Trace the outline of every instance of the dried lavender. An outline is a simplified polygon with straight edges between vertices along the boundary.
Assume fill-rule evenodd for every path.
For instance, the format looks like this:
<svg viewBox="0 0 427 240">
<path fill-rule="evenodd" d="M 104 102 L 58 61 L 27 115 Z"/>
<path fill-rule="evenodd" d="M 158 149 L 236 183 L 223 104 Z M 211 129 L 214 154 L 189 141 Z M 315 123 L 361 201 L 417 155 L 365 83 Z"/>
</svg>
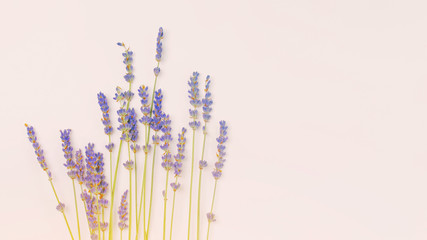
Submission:
<svg viewBox="0 0 427 240">
<path fill-rule="evenodd" d="M 172 159 L 172 155 L 169 148 L 170 144 L 172 140 L 171 131 L 171 126 L 170 128 L 171 121 L 169 115 L 163 114 L 162 125 L 162 129 L 163 134 L 160 139 L 163 143 L 160 147 L 164 152 L 162 156 L 162 160 L 163 160 L 161 165 L 166 171 L 166 177 L 164 195 L 164 202 L 163 235 L 163 240 L 165 240 L 166 234 L 166 213 L 168 185 L 169 176 L 169 172 L 172 168 L 173 164 Z"/>
<path fill-rule="evenodd" d="M 215 140 L 218 142 L 217 149 L 217 161 L 215 164 L 215 168 L 212 174 L 215 180 L 214 190 L 213 195 L 211 207 L 211 209 L 209 213 L 207 213 L 208 225 L 207 236 L 207 240 L 208 240 L 209 237 L 210 223 L 216 221 L 215 216 L 214 212 L 213 214 L 213 209 L 215 197 L 217 182 L 221 176 L 222 174 L 222 169 L 226 160 L 225 157 L 224 159 L 226 153 L 225 150 L 225 142 L 228 140 L 227 133 L 228 126 L 227 126 L 225 121 L 220 121 L 220 134 L 218 138 Z"/>
<path fill-rule="evenodd" d="M 199 97 L 198 79 L 199 73 L 197 72 L 193 72 L 193 74 L 190 78 L 190 81 L 188 81 L 188 84 L 190 88 L 189 92 L 188 90 L 190 100 L 190 104 L 194 108 L 190 109 L 189 108 L 190 117 L 192 120 L 189 124 L 193 131 L 192 148 L 192 154 L 191 173 L 190 182 L 189 205 L 188 229 L 187 239 L 189 240 L 190 238 L 191 215 L 192 195 L 193 176 L 194 160 L 194 151 L 195 133 L 196 129 L 200 127 L 200 121 L 196 120 L 198 119 L 198 111 L 197 109 L 201 104 Z"/>
<path fill-rule="evenodd" d="M 29 124 L 25 124 L 26 130 L 27 128 L 27 133 L 29 140 L 33 147 L 39 163 L 43 170 L 44 171 L 45 171 L 47 175 L 56 199 L 58 204 L 57 209 L 57 210 L 61 212 L 63 216 L 67 226 L 71 239 L 75 240 L 74 239 L 72 232 L 68 223 L 68 221 L 64 212 L 65 204 L 61 202 L 60 201 L 53 184 L 52 179 L 52 175 L 48 168 L 47 163 L 46 165 L 44 154 L 37 140 L 37 138 L 33 127 L 28 125 Z"/>
<path fill-rule="evenodd" d="M 122 231 L 128 227 L 127 223 L 126 223 L 128 219 L 127 214 L 128 216 L 128 207 L 127 198 L 128 190 L 126 190 L 123 194 L 121 200 L 121 201 L 118 212 L 119 217 L 119 221 L 118 225 L 120 230 L 121 230 L 121 240 L 122 238 Z"/>
<path fill-rule="evenodd" d="M 97 96 L 98 98 L 98 103 L 102 112 L 102 116 L 103 116 L 101 120 L 104 126 L 104 132 L 108 137 L 108 145 L 106 145 L 107 150 L 111 153 L 109 155 L 110 169 L 110 182 L 112 182 L 112 173 L 113 169 L 112 162 L 112 150 L 114 145 L 111 141 L 111 136 L 113 128 L 112 129 L 109 113 L 109 108 L 106 97 L 102 92 L 99 92 Z M 111 190 L 111 185 L 110 187 L 110 192 Z"/>
<path fill-rule="evenodd" d="M 185 153 L 185 148 L 186 140 L 185 136 L 186 130 L 185 128 L 182 128 L 181 133 L 178 134 L 177 154 L 174 157 L 175 161 L 173 165 L 174 172 L 175 178 L 175 182 L 170 184 L 172 188 L 174 193 L 173 196 L 172 211 L 171 216 L 170 239 L 171 240 L 172 238 L 173 221 L 175 204 L 175 200 L 176 190 L 180 187 L 180 183 L 178 183 L 178 176 L 179 178 L 182 172 L 182 167 L 183 163 L 182 162 L 185 158 L 184 151 Z"/>
<path fill-rule="evenodd" d="M 70 137 L 71 130 L 69 129 L 65 129 L 67 130 L 60 131 L 60 137 L 62 141 L 62 148 L 66 162 L 64 165 L 68 170 L 67 175 L 72 179 L 74 197 L 75 205 L 76 216 L 78 231 L 79 239 L 81 239 L 81 235 L 80 228 L 78 211 L 77 200 L 76 192 L 75 188 L 76 168 L 76 164 L 73 159 L 73 147 L 71 146 Z"/>
</svg>

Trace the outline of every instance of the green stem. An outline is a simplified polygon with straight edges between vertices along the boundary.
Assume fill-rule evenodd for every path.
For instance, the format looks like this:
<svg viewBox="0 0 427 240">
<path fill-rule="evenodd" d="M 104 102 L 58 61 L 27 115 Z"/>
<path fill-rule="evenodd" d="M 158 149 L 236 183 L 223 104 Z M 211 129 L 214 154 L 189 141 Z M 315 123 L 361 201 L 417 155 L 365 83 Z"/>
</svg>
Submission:
<svg viewBox="0 0 427 240">
<path fill-rule="evenodd" d="M 167 170 L 166 179 L 165 191 L 164 202 L 164 211 L 163 228 L 163 240 L 165 240 L 166 230 L 166 214 L 167 200 L 168 184 L 168 180 L 169 170 Z"/>
<path fill-rule="evenodd" d="M 129 190 L 130 188 L 129 194 L 130 192 L 129 199 L 129 240 L 131 239 L 131 235 L 132 219 L 132 170 L 129 170 Z"/>
<path fill-rule="evenodd" d="M 104 208 L 102 208 L 102 219 L 103 223 L 105 223 L 104 216 Z M 105 239 L 105 228 L 102 232 L 103 238 L 103 240 Z"/>
<path fill-rule="evenodd" d="M 151 179 L 150 196 L 149 204 L 148 217 L 147 225 L 146 234 L 145 238 L 148 239 L 149 230 L 151 217 L 152 200 L 153 192 L 154 176 L 154 172 L 155 160 L 156 150 L 157 144 L 154 144 L 153 157 L 152 168 Z M 156 131 L 155 136 L 157 136 L 157 132 Z"/>
<path fill-rule="evenodd" d="M 78 231 L 79 239 L 81 239 L 80 227 L 79 222 L 78 208 L 77 204 L 77 200 L 75 186 L 75 181 L 76 180 L 72 179 L 73 185 L 73 189 L 74 195 L 75 205 L 76 213 L 77 223 Z"/>
<path fill-rule="evenodd" d="M 144 237 L 145 239 L 145 197 L 146 179 L 146 172 L 147 164 L 148 152 L 145 152 L 144 168 L 143 173 L 143 182 L 141 188 L 140 206 L 138 215 L 137 226 L 140 224 L 141 210 L 142 207 L 143 209 L 143 213 L 144 217 L 143 221 Z M 145 125 L 145 137 L 146 143 L 148 142 L 147 133 L 147 125 Z M 139 228 L 140 227 L 137 227 L 136 238 L 136 240 L 138 240 Z M 144 202 L 141 201 L 144 199 Z"/>
<path fill-rule="evenodd" d="M 202 168 L 200 168 L 199 180 L 198 193 L 198 199 L 197 216 L 197 240 L 201 239 L 200 238 L 200 204 L 201 188 L 202 170 Z M 204 159 L 204 155 L 206 139 L 206 123 L 205 121 L 204 131 L 203 135 L 204 133 L 202 152 L 201 161 L 205 160 Z"/>
<path fill-rule="evenodd" d="M 112 161 L 112 152 L 111 150 L 109 156 L 110 154 L 110 183 L 112 183 L 112 179 L 113 173 L 112 175 L 113 170 Z M 109 146 L 111 143 L 111 135 L 108 135 L 109 141 Z M 112 184 L 110 184 L 110 194 L 112 191 Z"/>
<path fill-rule="evenodd" d="M 117 160 L 116 164 L 114 177 L 113 186 L 111 193 L 111 199 L 109 221 L 109 240 L 113 240 L 112 227 L 113 214 L 114 202 L 115 188 L 116 184 L 118 168 L 120 157 L 122 145 L 123 141 L 121 139 L 119 146 L 119 148 Z"/>
<path fill-rule="evenodd" d="M 123 230 L 121 230 L 120 237 L 121 240 L 122 240 L 122 234 Z"/>
<path fill-rule="evenodd" d="M 72 240 L 74 240 L 74 238 L 68 222 L 68 221 L 64 212 L 62 212 L 63 216 L 65 221 L 70 234 Z M 55 196 L 58 203 L 59 204 L 61 203 L 58 197 L 51 178 L 50 180 L 49 178 L 49 181 L 53 190 Z"/>
<path fill-rule="evenodd" d="M 212 214 L 213 210 L 215 196 L 217 183 L 217 179 L 216 178 L 215 182 L 213 195 L 211 207 L 210 213 Z M 207 239 L 208 240 L 209 238 L 209 233 L 211 221 L 208 221 Z"/>
<path fill-rule="evenodd" d="M 98 239 L 100 240 L 101 238 L 100 220 L 100 211 L 99 202 L 99 198 L 96 194 L 95 197 L 97 200 L 97 215 L 98 231 Z"/>
<path fill-rule="evenodd" d="M 135 149 L 134 156 L 134 161 L 135 167 L 134 165 L 135 171 L 135 176 L 134 174 L 135 182 L 135 210 L 136 226 L 136 231 L 138 231 L 138 220 L 137 216 L 138 212 L 138 204 L 137 184 L 137 169 L 136 152 L 136 145 L 134 142 L 134 151 Z"/>
<path fill-rule="evenodd" d="M 189 209 L 188 226 L 188 235 L 187 239 L 189 240 L 190 238 L 190 231 L 191 215 L 192 191 L 193 176 L 194 160 L 194 155 L 195 137 L 195 130 L 193 127 L 193 134 L 192 151 L 192 160 L 191 171 L 190 186 L 190 190 L 189 205 Z"/>
<path fill-rule="evenodd" d="M 176 191 L 174 189 L 173 200 L 172 211 L 171 216 L 171 220 L 170 235 L 170 240 L 172 239 L 172 235 L 173 223 L 174 212 L 175 200 Z M 175 183 L 176 185 L 178 181 L 178 177 L 176 177 Z"/>
</svg>

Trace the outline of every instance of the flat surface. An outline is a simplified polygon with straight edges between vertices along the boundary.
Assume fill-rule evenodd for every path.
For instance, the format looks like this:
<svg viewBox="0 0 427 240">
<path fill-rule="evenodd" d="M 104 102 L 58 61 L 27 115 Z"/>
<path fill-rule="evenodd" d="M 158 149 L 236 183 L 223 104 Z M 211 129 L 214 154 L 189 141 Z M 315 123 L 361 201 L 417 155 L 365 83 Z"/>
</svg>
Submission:
<svg viewBox="0 0 427 240">
<path fill-rule="evenodd" d="M 218 220 L 211 227 L 211 239 L 368 240 L 419 240 L 427 238 L 427 43 L 425 1 L 312 1 L 222 1 L 40 1 L 9 1 L 0 3 L 0 54 L 1 169 L 0 228 L 1 239 L 69 239 L 61 216 L 55 209 L 56 204 L 49 185 L 37 162 L 27 139 L 24 122 L 34 125 L 52 171 L 58 193 L 68 207 L 66 211 L 75 236 L 76 232 L 71 183 L 66 175 L 59 136 L 59 129 L 71 128 L 73 148 L 82 148 L 89 142 L 95 142 L 97 150 L 103 151 L 108 138 L 103 134 L 96 94 L 101 90 L 107 95 L 113 110 L 118 108 L 112 101 L 115 86 L 126 87 L 120 47 L 114 44 L 120 40 L 130 45 L 135 54 L 135 85 L 145 84 L 152 87 L 156 36 L 160 25 L 165 29 L 164 52 L 158 84 L 165 93 L 165 111 L 172 115 L 174 138 L 181 126 L 187 126 L 188 118 L 187 81 L 193 70 L 212 75 L 213 109 L 206 154 L 209 165 L 203 176 L 202 201 L 202 216 L 208 211 L 213 188 L 213 181 L 210 173 L 215 157 L 215 138 L 218 133 L 218 120 L 228 120 L 230 138 L 224 176 L 219 182 L 215 210 Z M 189 161 L 187 157 L 184 167 L 183 187 L 178 194 L 173 239 L 186 239 L 188 205 Z M 164 176 L 159 157 L 156 163 L 152 231 L 151 239 L 161 239 Z M 127 186 L 127 173 L 120 166 L 118 192 L 122 193 Z M 200 157 L 201 135 L 199 131 L 196 141 L 196 161 Z M 203 216 L 202 235 L 204 240 L 207 226 Z M 88 239 L 86 226 L 82 220 L 84 239 Z M 135 100 L 132 106 L 140 108 Z M 117 115 L 113 114 L 115 128 Z M 117 131 L 113 138 L 117 144 Z M 80 217 L 84 214 L 80 204 Z"/>
</svg>

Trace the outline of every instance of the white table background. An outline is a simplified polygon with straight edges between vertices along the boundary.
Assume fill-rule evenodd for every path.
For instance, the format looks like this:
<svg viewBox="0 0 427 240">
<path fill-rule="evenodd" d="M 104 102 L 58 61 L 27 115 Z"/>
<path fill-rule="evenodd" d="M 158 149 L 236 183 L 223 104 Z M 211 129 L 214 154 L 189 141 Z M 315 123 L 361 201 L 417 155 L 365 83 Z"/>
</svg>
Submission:
<svg viewBox="0 0 427 240">
<path fill-rule="evenodd" d="M 102 130 L 101 117 L 96 95 L 101 90 L 107 95 L 112 109 L 118 109 L 112 100 L 115 86 L 127 86 L 122 77 L 125 73 L 121 55 L 122 49 L 115 45 L 120 40 L 130 45 L 135 54 L 135 85 L 146 84 L 152 88 L 156 36 L 159 27 L 163 26 L 165 33 L 163 58 L 158 84 L 165 92 L 164 109 L 172 115 L 173 137 L 188 121 L 187 81 L 193 70 L 212 76 L 213 109 L 206 154 L 210 167 L 204 176 L 202 235 L 205 239 L 206 223 L 205 214 L 209 207 L 213 184 L 210 172 L 215 156 L 215 138 L 218 133 L 218 120 L 228 120 L 230 139 L 226 147 L 228 155 L 223 177 L 219 182 L 215 208 L 218 221 L 212 225 L 211 239 L 366 240 L 419 240 L 427 238 L 427 18 L 425 1 L 394 1 L 378 0 L 342 1 L 288 0 L 246 1 L 38 1 L 2 1 L 0 9 L 0 58 L 1 168 L 0 229 L 1 239 L 69 239 L 61 214 L 55 210 L 56 203 L 45 175 L 41 170 L 26 136 L 24 122 L 34 125 L 61 198 L 69 207 L 66 212 L 76 237 L 71 181 L 66 177 L 59 135 L 59 129 L 71 128 L 73 148 L 80 148 L 93 141 L 102 152 L 107 140 Z M 183 187 L 177 195 L 174 239 L 186 239 L 188 203 L 189 157 L 184 166 Z M 156 175 L 152 239 L 161 239 L 162 209 L 161 192 L 164 182 L 164 172 L 158 165 Z M 121 166 L 117 198 L 127 186 L 127 174 Z M 200 155 L 201 135 L 199 131 L 196 154 Z M 87 230 L 83 220 L 81 226 L 86 239 Z M 118 134 L 113 136 L 117 145 Z"/>
</svg>

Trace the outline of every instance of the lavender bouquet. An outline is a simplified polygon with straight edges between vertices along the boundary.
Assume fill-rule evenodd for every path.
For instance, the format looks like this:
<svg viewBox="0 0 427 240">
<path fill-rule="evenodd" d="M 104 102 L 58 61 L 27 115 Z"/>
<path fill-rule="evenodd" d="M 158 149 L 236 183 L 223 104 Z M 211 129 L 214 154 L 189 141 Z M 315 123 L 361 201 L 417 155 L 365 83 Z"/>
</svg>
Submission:
<svg viewBox="0 0 427 240">
<path fill-rule="evenodd" d="M 66 216 L 65 203 L 61 201 L 55 188 L 52 176 L 45 159 L 43 150 L 38 142 L 33 126 L 25 124 L 28 137 L 35 151 L 39 164 L 47 176 L 58 204 L 55 208 L 62 214 L 71 239 L 86 239 L 81 234 L 81 227 L 88 227 L 91 240 L 112 239 L 114 231 L 120 230 L 120 238 L 123 239 L 123 232 L 128 233 L 128 238 L 148 240 L 150 236 L 155 168 L 162 167 L 165 171 L 165 179 L 163 193 L 163 240 L 165 240 L 169 230 L 169 239 L 173 239 L 173 228 L 176 192 L 181 186 L 180 178 L 182 174 L 187 138 L 187 129 L 183 126 L 178 134 L 175 155 L 172 146 L 174 140 L 171 125 L 172 117 L 163 111 L 163 91 L 156 88 L 163 51 L 162 42 L 164 35 L 163 29 L 160 28 L 157 36 L 154 75 L 154 82 L 151 91 L 147 85 L 139 85 L 138 92 L 140 103 L 140 110 L 129 107 L 134 95 L 132 87 L 134 82 L 133 65 L 134 53 L 122 42 L 116 44 L 124 49 L 122 54 L 126 72 L 124 78 L 127 84 L 126 91 L 117 86 L 114 99 L 119 105 L 117 116 L 119 125 L 117 129 L 120 133 L 118 144 L 114 144 L 112 137 L 113 129 L 107 97 L 101 91 L 97 96 L 102 116 L 102 123 L 108 140 L 104 143 L 108 153 L 106 162 L 103 153 L 98 151 L 93 143 L 89 143 L 82 149 L 74 150 L 71 141 L 71 129 L 60 130 L 60 138 L 65 159 L 64 165 L 73 187 L 74 205 L 77 222 L 75 230 L 71 228 Z M 208 162 L 205 158 L 206 139 L 208 135 L 207 128 L 211 115 L 213 101 L 210 89 L 211 79 L 209 74 L 204 82 L 204 94 L 202 100 L 199 88 L 199 73 L 194 71 L 188 82 L 189 88 L 190 110 L 191 148 L 190 177 L 189 188 L 188 227 L 187 240 L 195 232 L 197 240 L 201 238 L 200 227 L 201 220 L 200 213 L 203 170 L 208 167 Z M 210 211 L 206 214 L 208 226 L 205 239 L 209 239 L 210 224 L 216 220 L 213 211 L 217 183 L 221 176 L 225 160 L 225 146 L 228 126 L 225 121 L 220 121 L 216 159 L 212 173 L 214 182 L 213 196 L 210 205 Z M 128 176 L 120 176 L 129 179 L 128 188 L 121 196 L 120 205 L 115 205 L 119 166 L 128 170 Z M 196 229 L 192 228 L 192 207 L 195 158 L 199 159 L 198 166 Z M 195 144 L 201 131 L 203 137 L 201 156 L 195 156 Z M 173 194 L 171 213 L 167 213 L 169 186 Z M 156 163 L 156 153 L 161 150 L 161 164 Z M 86 216 L 79 217 L 79 206 L 84 208 Z M 143 169 L 142 176 L 138 177 L 137 167 L 141 164 Z M 145 135 L 139 136 L 139 129 L 143 129 Z M 147 167 L 151 156 L 151 172 Z M 114 222 L 114 213 L 117 213 L 118 222 Z M 199 121 L 199 110 L 200 106 L 202 117 Z M 166 224 L 168 214 L 170 218 L 170 224 Z M 108 165 L 109 174 L 105 169 Z M 142 155 L 136 154 L 142 150 Z M 203 127 L 199 130 L 203 120 Z"/>
</svg>

